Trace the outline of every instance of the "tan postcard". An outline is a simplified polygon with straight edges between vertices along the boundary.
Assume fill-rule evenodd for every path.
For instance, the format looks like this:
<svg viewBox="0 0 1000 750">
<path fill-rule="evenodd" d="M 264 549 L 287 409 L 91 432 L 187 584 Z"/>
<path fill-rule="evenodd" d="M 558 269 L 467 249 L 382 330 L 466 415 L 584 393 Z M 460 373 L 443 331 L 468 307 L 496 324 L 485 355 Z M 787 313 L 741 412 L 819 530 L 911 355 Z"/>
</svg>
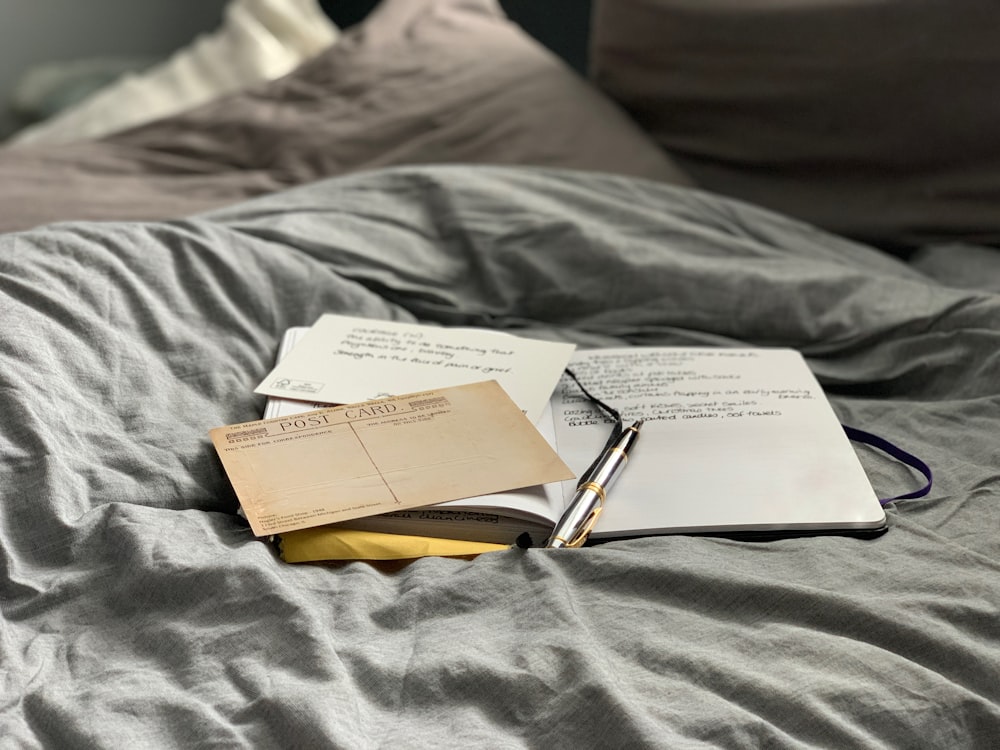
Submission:
<svg viewBox="0 0 1000 750">
<path fill-rule="evenodd" d="M 262 536 L 469 497 L 495 493 L 572 478 L 572 473 L 497 381 L 486 381 L 211 429 L 210 436 L 255 535 Z"/>
</svg>

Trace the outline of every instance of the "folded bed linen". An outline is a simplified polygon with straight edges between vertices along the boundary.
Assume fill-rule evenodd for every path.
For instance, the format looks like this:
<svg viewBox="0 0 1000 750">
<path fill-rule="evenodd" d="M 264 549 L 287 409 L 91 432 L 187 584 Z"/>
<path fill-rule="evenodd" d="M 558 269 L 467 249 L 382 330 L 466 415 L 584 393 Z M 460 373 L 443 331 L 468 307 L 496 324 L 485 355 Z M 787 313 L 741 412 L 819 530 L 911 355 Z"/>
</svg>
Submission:
<svg viewBox="0 0 1000 750">
<path fill-rule="evenodd" d="M 320 179 L 362 170 L 410 164 L 491 164 L 573 168 L 638 176 L 679 184 L 691 183 L 670 157 L 615 104 L 507 18 L 496 0 L 386 0 L 362 23 L 345 32 L 337 42 L 284 76 L 97 140 L 0 148 L 0 231 L 22 230 L 57 220 L 160 220 L 201 212 Z"/>
<path fill-rule="evenodd" d="M 745 204 L 646 180 L 577 171 L 458 166 L 395 168 L 322 181 L 189 219 L 158 222 L 63 223 L 0 237 L 0 494 L 3 683 L 0 734 L 18 746 L 547 747 L 873 747 L 984 747 L 1000 733 L 1000 451 L 1000 295 L 942 285 L 899 260 Z M 929 498 L 890 505 L 888 533 L 871 540 L 834 536 L 757 543 L 692 536 L 650 537 L 563 552 L 512 549 L 465 561 L 427 557 L 390 572 L 365 563 L 289 566 L 249 532 L 207 438 L 208 428 L 258 417 L 263 403 L 250 390 L 269 370 L 281 332 L 329 312 L 442 325 L 484 326 L 587 345 L 782 345 L 802 350 L 844 422 L 898 442 L 931 464 L 937 480 Z M 921 479 L 879 453 L 858 450 L 879 494 L 915 489 Z"/>
</svg>

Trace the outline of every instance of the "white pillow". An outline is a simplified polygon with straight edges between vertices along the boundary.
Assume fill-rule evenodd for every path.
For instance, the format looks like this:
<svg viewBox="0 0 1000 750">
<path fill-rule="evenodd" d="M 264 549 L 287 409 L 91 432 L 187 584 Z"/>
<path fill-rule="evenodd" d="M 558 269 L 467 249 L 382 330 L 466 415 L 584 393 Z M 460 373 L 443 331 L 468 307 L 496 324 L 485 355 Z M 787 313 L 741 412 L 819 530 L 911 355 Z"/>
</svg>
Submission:
<svg viewBox="0 0 1000 750">
<path fill-rule="evenodd" d="M 137 74 L 128 74 L 52 118 L 20 131 L 6 145 L 63 143 L 96 138 L 181 112 L 260 82 L 279 78 L 336 41 L 339 31 L 314 0 L 232 0 L 226 7 L 222 26 L 210 34 L 200 36 L 162 63 Z"/>
</svg>

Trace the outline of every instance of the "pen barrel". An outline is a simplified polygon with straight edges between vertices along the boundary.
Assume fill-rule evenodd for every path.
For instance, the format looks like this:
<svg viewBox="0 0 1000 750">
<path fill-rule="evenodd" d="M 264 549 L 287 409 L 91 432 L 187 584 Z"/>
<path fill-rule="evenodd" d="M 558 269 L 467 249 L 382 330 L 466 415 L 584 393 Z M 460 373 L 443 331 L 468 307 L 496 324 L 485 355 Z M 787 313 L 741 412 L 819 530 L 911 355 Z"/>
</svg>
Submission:
<svg viewBox="0 0 1000 750">
<path fill-rule="evenodd" d="M 626 452 L 618 448 L 611 448 L 606 453 L 601 463 L 596 467 L 594 471 L 588 479 L 588 481 L 602 487 L 606 492 L 611 486 L 620 474 L 628 459 Z"/>
<path fill-rule="evenodd" d="M 583 477 L 572 500 L 564 513 L 555 526 L 546 544 L 547 547 L 557 548 L 571 546 L 579 546 L 586 539 L 603 508 L 607 492 L 619 475 L 628 460 L 628 453 L 636 441 L 642 422 L 639 421 L 620 436 L 617 442 L 603 453 L 593 469 Z"/>
<path fill-rule="evenodd" d="M 552 532 L 546 546 L 553 547 L 561 547 L 570 546 L 580 529 L 584 526 L 591 515 L 603 505 L 603 496 L 593 489 L 587 488 L 578 489 L 574 497 Z"/>
<path fill-rule="evenodd" d="M 602 460 L 591 475 L 578 488 L 571 502 L 550 536 L 547 546 L 554 547 L 571 546 L 578 534 L 584 529 L 589 532 L 591 516 L 602 511 L 607 492 L 627 462 L 627 454 L 618 448 L 613 448 L 603 455 Z"/>
</svg>

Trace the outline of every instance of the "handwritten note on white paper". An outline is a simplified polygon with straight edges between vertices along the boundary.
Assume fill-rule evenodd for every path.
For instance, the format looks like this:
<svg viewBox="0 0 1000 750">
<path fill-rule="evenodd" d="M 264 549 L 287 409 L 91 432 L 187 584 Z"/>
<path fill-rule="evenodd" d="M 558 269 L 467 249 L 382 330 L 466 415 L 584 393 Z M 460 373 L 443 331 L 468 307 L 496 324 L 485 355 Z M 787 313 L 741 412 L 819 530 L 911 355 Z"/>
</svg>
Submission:
<svg viewBox="0 0 1000 750">
<path fill-rule="evenodd" d="M 713 531 L 723 529 L 808 529 L 869 527 L 884 522 L 884 514 L 859 461 L 823 391 L 800 354 L 786 349 L 637 348 L 578 351 L 569 365 L 590 392 L 621 411 L 625 423 L 644 418 L 641 436 L 594 532 L 598 536 L 630 535 L 637 530 Z M 564 378 L 553 397 L 557 451 L 578 475 L 597 454 L 608 437 L 610 420 L 600 413 L 568 378 Z M 572 482 L 563 488 L 572 493 Z"/>
<path fill-rule="evenodd" d="M 571 344 L 535 340 L 484 329 L 449 328 L 331 315 L 322 316 L 254 391 L 271 396 L 334 404 L 351 403 L 400 394 L 495 379 L 533 422 L 537 422 L 575 347 Z"/>
<path fill-rule="evenodd" d="M 588 389 L 615 403 L 626 420 L 685 422 L 704 420 L 734 421 L 786 416 L 805 407 L 810 419 L 817 409 L 825 413 L 828 408 L 823 390 L 795 351 L 781 349 L 667 348 L 608 349 L 579 352 L 573 359 L 571 367 Z M 566 379 L 561 387 L 565 399 L 582 408 L 564 413 L 564 423 L 569 429 L 580 422 L 573 416 L 595 415 L 587 399 Z"/>
</svg>

